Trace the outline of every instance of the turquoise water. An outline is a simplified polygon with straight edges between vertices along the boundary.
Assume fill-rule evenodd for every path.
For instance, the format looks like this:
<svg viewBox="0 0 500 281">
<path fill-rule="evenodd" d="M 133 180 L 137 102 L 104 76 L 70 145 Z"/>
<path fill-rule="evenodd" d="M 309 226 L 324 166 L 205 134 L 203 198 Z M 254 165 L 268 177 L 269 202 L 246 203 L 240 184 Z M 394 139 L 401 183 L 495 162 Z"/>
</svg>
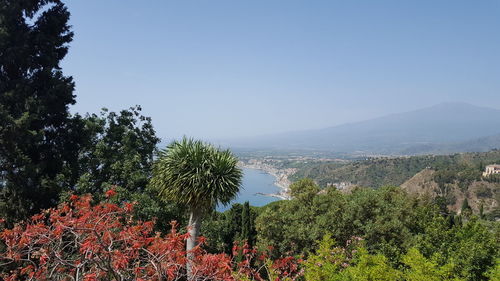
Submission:
<svg viewBox="0 0 500 281">
<path fill-rule="evenodd" d="M 220 206 L 216 209 L 221 212 L 230 208 L 231 204 L 236 203 L 243 203 L 248 200 L 251 206 L 263 206 L 269 203 L 274 201 L 279 200 L 278 198 L 260 195 L 257 195 L 258 192 L 265 193 L 277 193 L 280 189 L 274 185 L 275 178 L 272 176 L 259 170 L 249 169 L 243 168 L 244 175 L 242 181 L 242 187 L 236 199 L 231 202 L 227 207 Z"/>
</svg>

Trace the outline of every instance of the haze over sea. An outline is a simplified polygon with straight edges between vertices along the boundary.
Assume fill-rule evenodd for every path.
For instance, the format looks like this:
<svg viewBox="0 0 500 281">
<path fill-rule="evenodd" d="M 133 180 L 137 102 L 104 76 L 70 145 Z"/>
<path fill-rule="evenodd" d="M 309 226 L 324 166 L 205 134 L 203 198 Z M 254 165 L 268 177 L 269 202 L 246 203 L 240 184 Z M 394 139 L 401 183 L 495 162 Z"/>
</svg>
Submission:
<svg viewBox="0 0 500 281">
<path fill-rule="evenodd" d="M 243 168 L 244 175 L 242 181 L 242 185 L 239 193 L 236 199 L 231 202 L 227 207 L 222 206 L 218 206 L 217 211 L 224 211 L 230 208 L 231 205 L 235 203 L 243 203 L 248 200 L 251 206 L 263 206 L 269 203 L 274 201 L 279 200 L 278 198 L 256 194 L 257 193 L 275 193 L 279 191 L 278 187 L 274 185 L 275 178 L 271 175 L 259 170 Z"/>
</svg>

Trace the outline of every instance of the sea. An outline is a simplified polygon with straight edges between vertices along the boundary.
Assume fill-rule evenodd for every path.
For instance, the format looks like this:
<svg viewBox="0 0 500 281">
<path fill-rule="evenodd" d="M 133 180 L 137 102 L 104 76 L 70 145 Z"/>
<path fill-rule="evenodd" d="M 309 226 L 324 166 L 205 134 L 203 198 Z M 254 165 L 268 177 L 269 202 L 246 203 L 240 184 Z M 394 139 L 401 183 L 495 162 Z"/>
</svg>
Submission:
<svg viewBox="0 0 500 281">
<path fill-rule="evenodd" d="M 243 203 L 248 200 L 251 206 L 263 206 L 271 202 L 275 201 L 280 200 L 279 198 L 257 194 L 255 193 L 266 193 L 266 194 L 279 192 L 280 190 L 275 184 L 274 186 L 275 178 L 273 176 L 260 170 L 253 169 L 243 168 L 243 172 L 242 185 L 239 193 L 235 199 L 227 206 L 218 206 L 216 211 L 224 211 L 230 208 L 232 204 L 237 203 Z"/>
</svg>

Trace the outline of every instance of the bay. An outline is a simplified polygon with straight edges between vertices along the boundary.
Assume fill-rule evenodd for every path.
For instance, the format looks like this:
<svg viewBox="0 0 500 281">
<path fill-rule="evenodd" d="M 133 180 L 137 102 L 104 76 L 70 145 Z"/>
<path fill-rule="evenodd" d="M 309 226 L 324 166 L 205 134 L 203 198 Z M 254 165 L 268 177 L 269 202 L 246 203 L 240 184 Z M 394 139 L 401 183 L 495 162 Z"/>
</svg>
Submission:
<svg viewBox="0 0 500 281">
<path fill-rule="evenodd" d="M 243 168 L 243 172 L 242 185 L 239 193 L 235 199 L 227 206 L 218 206 L 217 209 L 219 211 L 224 211 L 230 208 L 231 205 L 235 203 L 243 203 L 248 200 L 251 206 L 263 206 L 271 202 L 275 201 L 280 200 L 279 198 L 261 195 L 255 193 L 276 193 L 280 191 L 278 187 L 274 185 L 275 177 L 260 170 L 253 169 Z"/>
</svg>

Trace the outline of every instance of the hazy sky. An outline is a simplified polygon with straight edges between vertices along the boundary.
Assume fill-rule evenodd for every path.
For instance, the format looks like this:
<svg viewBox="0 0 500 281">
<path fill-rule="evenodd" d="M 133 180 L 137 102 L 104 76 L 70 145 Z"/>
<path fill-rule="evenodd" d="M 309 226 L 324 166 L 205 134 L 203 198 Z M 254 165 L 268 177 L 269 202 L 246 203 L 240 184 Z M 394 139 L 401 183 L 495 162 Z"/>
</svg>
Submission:
<svg viewBox="0 0 500 281">
<path fill-rule="evenodd" d="M 171 1 L 67 0 L 75 35 L 69 54 L 62 65 L 64 72 L 74 77 L 76 84 L 77 103 L 71 110 L 82 113 L 97 112 L 102 107 L 118 110 L 137 104 L 142 105 L 144 114 L 152 117 L 159 137 L 170 138 L 185 135 L 206 138 L 255 135 L 301 129 L 318 128 L 416 109 L 447 101 L 460 101 L 500 109 L 500 0 L 464 1 L 400 1 L 357 1 L 227 0 Z"/>
</svg>

